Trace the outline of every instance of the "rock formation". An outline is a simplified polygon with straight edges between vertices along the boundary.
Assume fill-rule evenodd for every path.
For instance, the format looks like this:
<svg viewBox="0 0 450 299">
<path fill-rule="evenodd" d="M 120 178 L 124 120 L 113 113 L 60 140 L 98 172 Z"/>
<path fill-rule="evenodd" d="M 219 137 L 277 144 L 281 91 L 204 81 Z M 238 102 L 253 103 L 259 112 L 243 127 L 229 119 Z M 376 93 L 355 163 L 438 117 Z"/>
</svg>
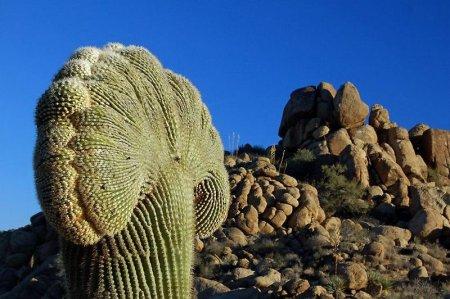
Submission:
<svg viewBox="0 0 450 299">
<path fill-rule="evenodd" d="M 450 185 L 450 131 L 432 129 L 422 123 L 408 131 L 390 120 L 388 109 L 378 104 L 373 105 L 369 111 L 366 104 L 362 101 L 359 93 L 354 85 L 348 82 L 341 86 L 337 92 L 331 84 L 323 82 L 316 87 L 311 86 L 298 89 L 292 94 L 284 109 L 279 131 L 280 141 L 278 151 L 285 151 L 287 155 L 301 149 L 307 149 L 318 157 L 327 157 L 346 166 L 348 177 L 359 182 L 363 187 L 378 186 L 389 196 L 396 209 L 408 209 L 410 205 L 410 194 L 412 189 L 417 187 L 433 189 L 435 184 Z M 414 232 L 421 236 L 428 235 L 424 226 L 434 225 L 439 228 L 448 227 L 448 220 L 441 209 L 439 219 L 429 223 L 436 211 L 423 210 L 416 217 L 416 211 L 409 210 L 411 223 Z M 364 122 L 369 114 L 368 125 Z M 384 208 L 387 203 L 381 203 Z"/>
<path fill-rule="evenodd" d="M 194 290 L 197 298 L 276 298 L 281 297 L 320 298 L 333 298 L 351 293 L 366 298 L 385 296 L 393 292 L 404 298 L 408 293 L 408 288 L 415 286 L 417 280 L 444 279 L 450 272 L 450 260 L 444 256 L 450 252 L 437 244 L 418 242 L 414 235 L 426 238 L 440 229 L 434 229 L 444 222 L 429 216 L 448 209 L 444 191 L 430 190 L 427 186 L 412 187 L 410 213 L 417 213 L 406 228 L 393 225 L 380 224 L 369 218 L 353 219 L 326 216 L 321 207 L 316 188 L 279 172 L 266 157 L 252 157 L 244 154 L 239 158 L 227 157 L 226 162 L 231 186 L 232 208 L 224 225 L 210 237 L 202 240 L 196 237 L 195 246 L 197 254 Z M 56 233 L 40 213 L 31 217 L 31 224 L 21 229 L 0 233 L 0 298 L 61 298 L 66 292 L 61 274 L 60 251 Z M 383 198 L 386 193 L 377 186 L 370 186 L 370 193 L 373 198 Z M 433 291 L 430 285 L 426 285 L 425 293 Z M 398 286 L 388 285 L 396 281 Z M 436 203 L 435 198 L 443 198 Z"/>
<path fill-rule="evenodd" d="M 302 228 L 314 221 L 321 222 L 325 219 L 324 212 L 319 203 L 317 190 L 312 186 L 308 184 L 298 184 L 296 179 L 284 174 L 280 174 L 270 162 L 268 158 L 260 157 L 255 160 L 246 162 L 245 166 L 230 171 L 231 196 L 237 199 L 232 203 L 229 211 L 228 222 L 233 223 L 244 232 L 249 235 L 264 234 L 271 234 L 277 231 L 284 231 L 285 233 Z M 232 163 L 227 165 L 232 168 Z"/>
</svg>

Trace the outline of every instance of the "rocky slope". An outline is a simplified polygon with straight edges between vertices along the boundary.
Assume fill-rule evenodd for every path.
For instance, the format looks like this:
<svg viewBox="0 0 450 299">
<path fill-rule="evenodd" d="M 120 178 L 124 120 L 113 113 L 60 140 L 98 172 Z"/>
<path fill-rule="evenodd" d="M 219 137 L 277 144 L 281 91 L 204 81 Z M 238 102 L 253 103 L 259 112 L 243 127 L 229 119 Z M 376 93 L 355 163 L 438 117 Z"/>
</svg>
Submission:
<svg viewBox="0 0 450 299">
<path fill-rule="evenodd" d="M 379 104 L 369 108 L 361 99 L 356 87 L 348 82 L 336 91 L 328 82 L 299 89 L 293 92 L 284 110 L 279 132 L 281 142 L 265 151 L 247 146 L 237 153 L 225 157 L 231 187 L 232 201 L 226 222 L 212 237 L 196 241 L 195 293 L 198 298 L 347 298 L 441 298 L 450 293 L 450 199 L 449 176 L 450 132 L 432 129 L 422 123 L 408 131 L 390 121 L 388 111 Z M 56 235 L 40 213 L 31 217 L 29 226 L 0 233 L 0 298 L 61 298 L 64 293 L 63 275 L 58 256 L 59 246 Z"/>
<path fill-rule="evenodd" d="M 384 205 L 391 196 L 380 188 L 370 188 L 362 200 L 369 201 L 381 201 L 378 205 L 374 204 L 368 214 L 350 218 L 325 212 L 320 203 L 320 192 L 311 184 L 300 182 L 288 175 L 279 173 L 266 157 L 251 158 L 245 154 L 238 159 L 228 158 L 233 201 L 227 222 L 212 238 L 197 242 L 198 259 L 197 276 L 202 277 L 198 282 L 200 287 L 199 297 L 208 299 L 212 292 L 224 293 L 216 298 L 229 298 L 225 294 L 260 297 L 281 297 L 328 298 L 350 296 L 357 298 L 384 297 L 391 296 L 418 298 L 422 295 L 428 298 L 444 296 L 449 286 L 448 275 L 450 268 L 450 251 L 440 244 L 437 238 L 425 238 L 411 230 L 408 222 L 400 221 L 393 223 L 376 210 L 379 205 Z M 435 206 L 435 201 L 443 201 L 447 207 L 450 201 L 447 188 L 424 187 L 412 190 L 411 199 L 419 209 L 420 204 Z"/>
<path fill-rule="evenodd" d="M 436 186 L 450 186 L 450 131 L 430 129 L 426 124 L 418 124 L 409 131 L 390 121 L 388 110 L 378 104 L 372 106 L 369 113 L 368 106 L 363 102 L 355 86 L 351 83 L 347 82 L 336 91 L 331 84 L 322 82 L 316 87 L 311 86 L 295 90 L 292 94 L 284 110 L 279 132 L 281 138 L 280 150 L 290 152 L 300 149 L 312 151 L 318 161 L 329 161 L 326 163 L 341 163 L 346 167 L 347 177 L 358 182 L 372 193 L 384 195 L 383 205 L 377 209 L 388 218 L 408 221 L 408 228 L 416 235 L 422 237 L 441 236 L 445 242 L 447 229 L 449 225 L 449 208 L 439 192 Z M 364 123 L 368 115 L 369 120 L 368 125 Z"/>
</svg>

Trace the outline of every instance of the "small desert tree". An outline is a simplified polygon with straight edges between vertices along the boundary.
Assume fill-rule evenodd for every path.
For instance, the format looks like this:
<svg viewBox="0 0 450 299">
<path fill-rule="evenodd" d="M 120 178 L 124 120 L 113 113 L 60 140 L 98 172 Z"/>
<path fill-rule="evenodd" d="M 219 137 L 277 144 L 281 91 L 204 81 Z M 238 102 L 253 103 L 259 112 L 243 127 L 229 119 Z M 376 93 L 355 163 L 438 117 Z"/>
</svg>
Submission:
<svg viewBox="0 0 450 299">
<path fill-rule="evenodd" d="M 322 175 L 321 179 L 317 181 L 316 186 L 319 192 L 320 203 L 327 213 L 331 215 L 337 213 L 352 216 L 357 216 L 367 213 L 370 206 L 368 202 L 361 200 L 361 199 L 365 192 L 361 185 L 354 180 L 350 180 L 345 176 L 346 168 L 343 164 L 336 164 L 332 165 L 324 165 L 321 167 Z"/>
</svg>

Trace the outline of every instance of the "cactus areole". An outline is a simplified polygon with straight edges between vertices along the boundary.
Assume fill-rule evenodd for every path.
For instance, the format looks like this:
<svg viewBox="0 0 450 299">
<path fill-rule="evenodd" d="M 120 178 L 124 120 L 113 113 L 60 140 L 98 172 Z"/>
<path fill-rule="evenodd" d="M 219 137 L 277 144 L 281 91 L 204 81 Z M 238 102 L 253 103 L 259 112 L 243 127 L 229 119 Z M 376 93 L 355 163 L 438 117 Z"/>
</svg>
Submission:
<svg viewBox="0 0 450 299">
<path fill-rule="evenodd" d="M 36 187 L 40 203 L 47 219 L 60 236 L 68 296 L 72 298 L 191 298 L 192 270 L 195 233 L 204 238 L 217 229 L 226 217 L 229 203 L 229 189 L 227 173 L 223 165 L 223 147 L 217 131 L 212 125 L 210 115 L 197 90 L 187 79 L 164 68 L 154 56 L 142 47 L 110 44 L 101 49 L 90 47 L 78 49 L 57 74 L 50 87 L 42 96 L 37 106 L 35 119 L 38 133 L 34 162 Z"/>
</svg>

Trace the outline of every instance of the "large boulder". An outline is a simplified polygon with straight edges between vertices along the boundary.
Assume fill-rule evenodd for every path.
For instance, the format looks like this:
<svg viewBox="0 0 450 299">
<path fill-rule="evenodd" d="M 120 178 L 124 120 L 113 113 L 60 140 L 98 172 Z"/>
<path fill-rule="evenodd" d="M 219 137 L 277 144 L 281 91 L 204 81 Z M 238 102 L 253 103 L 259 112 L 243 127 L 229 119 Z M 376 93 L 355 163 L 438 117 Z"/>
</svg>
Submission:
<svg viewBox="0 0 450 299">
<path fill-rule="evenodd" d="M 448 272 L 446 265 L 440 260 L 426 253 L 420 253 L 418 257 L 423 263 L 423 265 L 427 270 L 430 274 L 440 274 Z"/>
<path fill-rule="evenodd" d="M 277 178 L 277 180 L 283 184 L 284 186 L 289 187 L 296 187 L 298 184 L 297 180 L 293 177 L 285 174 L 280 174 Z"/>
<path fill-rule="evenodd" d="M 254 281 L 254 285 L 260 288 L 266 288 L 276 283 L 280 283 L 281 281 L 281 273 L 274 269 L 268 269 L 263 275 L 255 277 Z"/>
<path fill-rule="evenodd" d="M 431 128 L 427 125 L 423 123 L 419 123 L 409 130 L 409 138 L 413 144 L 414 148 L 417 153 L 421 153 L 422 141 L 424 132 Z"/>
<path fill-rule="evenodd" d="M 383 106 L 379 104 L 376 104 L 371 107 L 370 111 L 369 120 L 369 124 L 377 130 L 382 129 L 388 129 L 391 124 L 390 120 L 389 119 L 389 114 L 388 110 L 383 107 Z"/>
<path fill-rule="evenodd" d="M 313 138 L 312 134 L 316 129 L 320 127 L 321 123 L 321 119 L 316 117 L 312 118 L 310 118 L 307 122 L 304 129 L 303 136 L 303 140 L 306 140 L 311 139 L 312 136 Z"/>
<path fill-rule="evenodd" d="M 395 162 L 390 155 L 379 146 L 375 144 L 370 144 L 367 149 L 367 153 L 370 161 L 382 184 L 388 187 L 392 186 L 396 183 L 402 178 L 409 183 L 409 181 L 403 171 L 401 167 Z"/>
<path fill-rule="evenodd" d="M 369 181 L 368 162 L 367 158 L 366 153 L 363 149 L 353 145 L 348 145 L 340 155 L 340 163 L 346 166 L 347 170 L 347 176 L 349 179 L 353 179 L 357 181 L 364 187 L 369 187 Z"/>
<path fill-rule="evenodd" d="M 288 225 L 290 228 L 297 229 L 304 227 L 312 222 L 313 218 L 313 213 L 310 209 L 306 208 L 299 208 L 301 209 L 296 209 L 290 216 L 288 221 Z"/>
<path fill-rule="evenodd" d="M 211 296 L 215 296 L 216 295 L 225 293 L 229 291 L 230 291 L 230 289 L 221 283 L 217 281 L 211 280 L 204 278 L 200 277 L 196 277 L 194 281 L 195 289 L 197 293 L 197 297 L 198 299 L 207 298 L 211 298 Z"/>
<path fill-rule="evenodd" d="M 376 234 L 376 235 L 380 235 L 395 241 L 399 241 L 399 243 L 408 243 L 412 236 L 411 232 L 407 229 L 404 229 L 399 227 L 387 225 L 380 225 L 373 228 L 372 232 Z"/>
<path fill-rule="evenodd" d="M 279 210 L 275 207 L 271 207 L 265 211 L 263 215 L 264 219 L 265 219 L 275 228 L 281 228 L 287 217 L 285 213 L 281 210 Z"/>
<path fill-rule="evenodd" d="M 313 142 L 306 146 L 306 149 L 310 150 L 315 156 L 326 155 L 330 153 L 328 148 L 326 140 L 320 140 Z"/>
<path fill-rule="evenodd" d="M 297 148 L 303 143 L 304 130 L 307 120 L 303 119 L 299 119 L 295 124 L 288 128 L 286 132 L 282 141 L 282 145 L 283 147 L 292 149 Z"/>
<path fill-rule="evenodd" d="M 351 138 L 355 144 L 359 141 L 358 140 L 364 144 L 376 144 L 378 141 L 377 133 L 373 127 L 369 125 L 363 125 L 363 126 L 351 129 L 349 131 Z"/>
<path fill-rule="evenodd" d="M 329 83 L 325 82 L 321 82 L 317 88 L 317 116 L 321 119 L 326 122 L 332 122 L 333 112 L 333 100 L 336 94 L 336 91 L 333 86 Z"/>
<path fill-rule="evenodd" d="M 408 227 L 412 232 L 413 234 L 422 238 L 433 237 L 431 238 L 438 236 L 444 224 L 444 218 L 439 212 L 434 209 L 427 208 L 421 210 L 417 212 L 413 218 L 409 222 Z"/>
<path fill-rule="evenodd" d="M 418 123 L 420 124 L 417 124 L 412 128 L 408 131 L 409 137 L 411 141 L 413 138 L 417 138 L 423 136 L 423 133 L 430 128 L 429 126 L 423 123 Z"/>
<path fill-rule="evenodd" d="M 296 90 L 291 93 L 290 98 L 284 109 L 281 123 L 279 129 L 279 136 L 284 137 L 288 129 L 295 124 L 298 119 L 312 116 L 314 112 L 315 108 L 316 88 L 313 86 L 310 86 L 302 88 Z"/>
<path fill-rule="evenodd" d="M 395 152 L 392 148 L 388 143 L 382 142 L 384 143 L 380 143 L 380 146 L 383 151 L 387 154 L 388 154 L 392 161 L 396 162 L 396 159 Z"/>
<path fill-rule="evenodd" d="M 252 196 L 248 199 L 248 203 L 253 206 L 257 209 L 258 213 L 263 213 L 265 210 L 267 206 L 267 201 L 264 196 Z"/>
<path fill-rule="evenodd" d="M 288 294 L 292 296 L 298 296 L 305 293 L 310 287 L 310 284 L 308 280 L 304 279 L 291 279 L 283 286 L 287 291 Z"/>
<path fill-rule="evenodd" d="M 410 193 L 411 204 L 410 205 L 410 211 L 411 215 L 415 215 L 419 210 L 424 209 L 435 209 L 438 213 L 443 214 L 444 210 L 448 204 L 444 199 L 445 192 L 435 187 L 427 186 L 411 186 L 409 191 Z"/>
<path fill-rule="evenodd" d="M 239 267 L 238 267 L 233 270 L 233 279 L 237 281 L 248 280 L 248 278 L 253 278 L 255 272 L 253 270 L 245 268 Z"/>
<path fill-rule="evenodd" d="M 335 240 L 331 237 L 330 232 L 326 230 L 323 226 L 316 222 L 312 222 L 305 227 L 301 232 L 299 239 L 301 243 L 304 248 L 310 251 L 315 251 L 319 248 L 329 248 L 335 245 Z"/>
<path fill-rule="evenodd" d="M 393 127 L 388 130 L 389 145 L 393 148 L 396 157 L 396 161 L 400 166 L 411 181 L 417 181 L 422 183 L 426 181 L 427 173 L 427 165 L 423 161 L 421 157 L 415 153 L 413 145 L 409 139 L 409 135 L 407 130 L 403 128 L 399 127 Z"/>
<path fill-rule="evenodd" d="M 248 243 L 247 239 L 245 235 L 239 228 L 235 227 L 230 227 L 228 228 L 224 228 L 224 231 L 228 238 L 232 241 L 234 245 L 241 246 L 246 246 Z"/>
<path fill-rule="evenodd" d="M 353 143 L 352 142 L 348 133 L 346 129 L 342 128 L 332 133 L 327 135 L 327 143 L 329 150 L 329 151 L 332 155 L 339 156 L 344 149 L 349 145 Z"/>
<path fill-rule="evenodd" d="M 429 129 L 424 132 L 422 138 L 422 146 L 421 153 L 426 163 L 432 167 L 432 168 L 436 168 L 441 175 L 447 178 L 450 178 L 450 131 L 443 130 Z"/>
<path fill-rule="evenodd" d="M 312 135 L 314 139 L 319 140 L 328 134 L 330 130 L 328 126 L 324 126 L 324 125 L 319 127 L 313 131 Z"/>
<path fill-rule="evenodd" d="M 236 223 L 239 228 L 244 232 L 251 235 L 258 233 L 259 229 L 258 224 L 258 212 L 254 207 L 250 205 L 245 207 L 242 212 L 238 215 Z"/>
<path fill-rule="evenodd" d="M 362 125 L 369 112 L 369 108 L 361 99 L 358 91 L 354 85 L 349 82 L 347 82 L 339 88 L 333 102 L 334 106 L 334 116 L 337 123 L 340 127 L 347 128 L 352 128 L 357 127 Z"/>
<path fill-rule="evenodd" d="M 429 276 L 427 270 L 424 266 L 420 266 L 410 270 L 408 274 L 408 278 L 411 280 L 418 280 L 424 278 L 428 278 Z"/>
<path fill-rule="evenodd" d="M 366 287 L 368 283 L 368 276 L 365 268 L 363 264 L 360 263 L 350 262 L 338 265 L 338 274 L 344 279 L 347 288 L 354 290 L 358 290 L 362 289 Z"/>
<path fill-rule="evenodd" d="M 372 243 L 366 244 L 363 250 L 363 252 L 364 254 L 372 257 L 373 259 L 380 260 L 380 261 L 384 259 L 386 250 L 382 242 L 374 241 Z"/>
<path fill-rule="evenodd" d="M 383 184 L 389 193 L 395 196 L 393 204 L 398 207 L 408 207 L 409 203 L 408 188 L 411 184 L 402 169 L 394 160 L 383 148 L 376 144 L 369 144 L 367 147 L 367 154 L 370 161 L 370 165 L 373 170 L 371 172 L 372 180 L 378 184 Z"/>
<path fill-rule="evenodd" d="M 236 206 L 240 209 L 244 208 L 247 204 L 248 196 L 251 190 L 251 188 L 254 182 L 254 178 L 252 174 L 251 173 L 247 173 L 239 182 L 236 186 L 236 190 L 232 190 L 238 195 L 236 199 L 233 204 L 238 205 Z"/>
<path fill-rule="evenodd" d="M 294 229 L 298 229 L 302 228 L 315 221 L 320 223 L 325 220 L 325 213 L 321 207 L 318 197 L 317 190 L 312 186 L 307 184 L 303 184 L 300 186 L 301 190 L 301 195 L 299 199 L 299 205 L 289 217 L 287 223 L 288 227 Z"/>
</svg>

